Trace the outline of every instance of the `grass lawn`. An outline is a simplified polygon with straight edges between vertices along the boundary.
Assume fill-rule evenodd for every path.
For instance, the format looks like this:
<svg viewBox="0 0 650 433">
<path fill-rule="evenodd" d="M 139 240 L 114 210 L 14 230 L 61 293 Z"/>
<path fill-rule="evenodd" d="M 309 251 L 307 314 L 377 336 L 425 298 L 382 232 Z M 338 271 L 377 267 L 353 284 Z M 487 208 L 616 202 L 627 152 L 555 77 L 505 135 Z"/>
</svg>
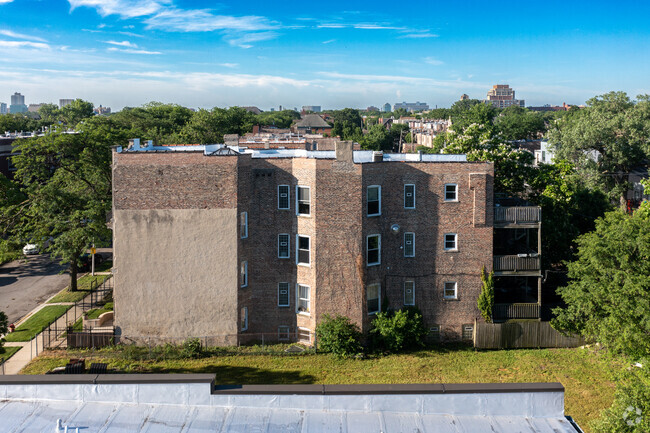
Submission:
<svg viewBox="0 0 650 433">
<path fill-rule="evenodd" d="M 88 319 L 96 319 L 102 314 L 109 311 L 113 311 L 113 302 L 108 302 L 101 308 L 92 309 L 87 312 Z M 79 332 L 83 331 L 83 318 L 79 318 L 73 325 L 73 330 Z M 66 335 L 67 333 L 62 334 Z"/>
<path fill-rule="evenodd" d="M 29 318 L 23 323 L 15 329 L 14 333 L 10 333 L 5 336 L 6 341 L 10 341 L 14 342 L 21 341 L 29 341 L 45 327 L 64 314 L 72 306 L 55 305 L 57 306 L 48 306 L 43 308 Z"/>
<path fill-rule="evenodd" d="M 0 359 L 4 359 L 5 361 L 8 359 L 19 350 L 23 347 L 9 347 L 5 346 L 1 348 L 0 349 Z"/>
<path fill-rule="evenodd" d="M 93 280 L 97 279 L 98 284 L 100 284 L 107 279 L 110 275 L 98 275 L 92 276 L 88 274 L 78 279 L 78 290 L 75 292 L 70 292 L 68 286 L 51 299 L 47 303 L 75 302 L 80 300 L 90 293 L 90 286 Z"/>
<path fill-rule="evenodd" d="M 198 359 L 183 359 L 166 356 L 164 349 L 156 350 L 150 358 L 148 347 L 118 346 L 96 350 L 66 350 L 46 351 L 22 370 L 22 374 L 43 374 L 56 366 L 64 366 L 70 358 L 86 358 L 87 362 L 106 362 L 111 369 L 127 373 L 215 373 L 219 384 L 293 384 L 424 383 L 530 382 L 561 382 L 565 387 L 565 413 L 574 417 L 583 428 L 592 420 L 598 417 L 600 411 L 612 404 L 614 391 L 613 373 L 621 368 L 623 362 L 585 349 L 555 349 L 476 351 L 471 347 L 458 346 L 418 351 L 413 353 L 363 359 L 339 359 L 327 354 L 269 355 L 251 354 L 243 351 L 239 354 L 217 355 L 218 351 Z"/>
</svg>

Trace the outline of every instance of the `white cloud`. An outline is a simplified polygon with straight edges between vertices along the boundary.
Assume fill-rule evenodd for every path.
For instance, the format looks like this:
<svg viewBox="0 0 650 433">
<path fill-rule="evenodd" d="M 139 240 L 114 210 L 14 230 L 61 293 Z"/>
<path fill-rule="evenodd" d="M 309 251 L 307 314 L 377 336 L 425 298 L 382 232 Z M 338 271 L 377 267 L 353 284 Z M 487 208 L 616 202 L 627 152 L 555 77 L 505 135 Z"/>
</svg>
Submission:
<svg viewBox="0 0 650 433">
<path fill-rule="evenodd" d="M 14 0 L 0 0 L 0 4 L 5 4 L 10 3 Z"/>
<path fill-rule="evenodd" d="M 44 39 L 39 37 L 18 33 L 14 32 L 10 30 L 0 30 L 0 35 L 3 35 L 11 38 L 28 40 L 40 42 L 48 42 Z"/>
<path fill-rule="evenodd" d="M 400 38 L 435 38 L 439 37 L 439 35 L 431 33 L 427 31 L 426 32 L 422 32 L 410 33 L 410 32 L 399 37 Z"/>
<path fill-rule="evenodd" d="M 103 41 L 104 43 L 119 46 L 133 48 L 137 48 L 137 45 L 125 40 L 126 41 L 116 41 L 111 40 L 107 41 Z"/>
<path fill-rule="evenodd" d="M 324 41 L 323 40 L 322 44 L 329 44 L 336 41 L 336 39 L 332 39 Z"/>
<path fill-rule="evenodd" d="M 402 27 L 398 27 L 379 24 L 373 23 L 363 23 L 359 24 L 355 24 L 351 26 L 356 29 L 373 30 L 403 30 L 406 28 Z"/>
<path fill-rule="evenodd" d="M 270 32 L 244 33 L 234 33 L 229 35 L 224 38 L 230 45 L 235 46 L 242 48 L 251 48 L 253 42 L 258 42 L 266 40 L 273 39 L 279 35 L 275 32 L 268 31 Z"/>
<path fill-rule="evenodd" d="M 107 49 L 107 51 L 112 52 L 121 52 L 131 54 L 153 55 L 158 55 L 162 54 L 162 52 L 154 51 L 150 51 L 146 50 L 129 48 L 125 49 L 122 49 L 114 47 L 111 47 Z"/>
<path fill-rule="evenodd" d="M 118 15 L 124 18 L 130 18 L 146 16 L 153 14 L 160 10 L 166 5 L 170 4 L 170 0 L 68 0 L 72 10 L 83 6 L 95 8 L 101 16 Z"/>
<path fill-rule="evenodd" d="M 26 41 L 12 41 L 0 40 L 0 48 L 29 48 L 43 50 L 49 50 L 50 46 L 45 43 Z"/>
<path fill-rule="evenodd" d="M 444 62 L 433 57 L 426 57 L 423 59 L 425 63 L 436 66 L 443 65 L 444 63 Z"/>
<path fill-rule="evenodd" d="M 219 65 L 224 67 L 231 68 L 236 68 L 240 65 L 237 63 L 220 63 Z"/>
<path fill-rule="evenodd" d="M 187 32 L 198 32 L 226 30 L 245 31 L 253 31 L 268 30 L 277 28 L 278 24 L 270 21 L 264 17 L 256 16 L 243 16 L 239 17 L 220 15 L 213 15 L 210 11 L 205 9 L 187 10 L 172 8 L 167 8 L 144 20 L 148 28 L 170 31 Z"/>
</svg>

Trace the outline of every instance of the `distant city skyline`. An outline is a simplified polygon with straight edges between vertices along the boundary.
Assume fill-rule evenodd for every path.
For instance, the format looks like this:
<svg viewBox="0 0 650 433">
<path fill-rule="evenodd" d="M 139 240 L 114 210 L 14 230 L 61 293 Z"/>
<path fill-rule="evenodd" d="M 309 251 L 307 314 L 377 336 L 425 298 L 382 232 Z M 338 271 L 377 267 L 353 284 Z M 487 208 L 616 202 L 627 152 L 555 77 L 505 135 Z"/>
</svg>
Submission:
<svg viewBox="0 0 650 433">
<path fill-rule="evenodd" d="M 512 1 L 492 2 L 465 1 L 440 3 L 416 1 L 395 8 L 393 3 L 291 3 L 264 2 L 219 4 L 197 0 L 0 0 L 0 54 L 4 60 L 0 65 L 0 101 L 5 102 L 15 91 L 25 95 L 27 103 L 56 102 L 61 98 L 76 97 L 116 109 L 157 101 L 201 109 L 217 106 L 297 107 L 315 103 L 326 109 L 391 105 L 403 101 L 426 101 L 430 107 L 448 107 L 466 93 L 471 99 L 482 99 L 494 84 L 509 84 L 529 106 L 581 104 L 593 96 L 614 90 L 626 91 L 631 97 L 650 92 L 647 72 L 650 68 L 650 26 L 641 18 L 650 14 L 650 4 L 621 0 L 615 7 L 602 1 L 545 2 L 543 6 Z"/>
</svg>

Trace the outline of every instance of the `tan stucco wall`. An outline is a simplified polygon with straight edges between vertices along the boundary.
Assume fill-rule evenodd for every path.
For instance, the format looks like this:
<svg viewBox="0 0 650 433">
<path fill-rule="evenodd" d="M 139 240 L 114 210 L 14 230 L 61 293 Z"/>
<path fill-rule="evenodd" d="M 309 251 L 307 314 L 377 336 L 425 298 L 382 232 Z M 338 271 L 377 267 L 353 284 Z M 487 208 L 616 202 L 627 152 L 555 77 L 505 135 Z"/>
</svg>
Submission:
<svg viewBox="0 0 650 433">
<path fill-rule="evenodd" d="M 189 337 L 214 336 L 232 334 L 223 342 L 236 341 L 238 309 L 237 304 L 238 276 L 237 251 L 237 209 L 159 209 L 155 210 L 114 210 L 114 224 L 115 324 L 121 333 L 123 342 L 127 338 L 138 340 L 148 336 L 156 338 L 179 341 Z"/>
</svg>

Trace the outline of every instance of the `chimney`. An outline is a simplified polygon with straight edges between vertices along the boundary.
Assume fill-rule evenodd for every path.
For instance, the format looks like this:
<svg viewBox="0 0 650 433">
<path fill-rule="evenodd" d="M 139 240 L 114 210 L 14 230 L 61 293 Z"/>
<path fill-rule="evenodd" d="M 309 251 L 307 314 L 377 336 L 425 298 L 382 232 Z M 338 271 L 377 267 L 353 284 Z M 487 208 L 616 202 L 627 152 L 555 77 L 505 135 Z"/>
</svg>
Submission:
<svg viewBox="0 0 650 433">
<path fill-rule="evenodd" d="M 340 162 L 353 163 L 353 141 L 345 141 L 337 140 L 335 144 L 335 152 L 336 160 Z"/>
<path fill-rule="evenodd" d="M 383 160 L 383 152 L 381 151 L 374 151 L 373 153 L 373 157 L 372 161 L 375 162 L 382 162 Z"/>
</svg>

